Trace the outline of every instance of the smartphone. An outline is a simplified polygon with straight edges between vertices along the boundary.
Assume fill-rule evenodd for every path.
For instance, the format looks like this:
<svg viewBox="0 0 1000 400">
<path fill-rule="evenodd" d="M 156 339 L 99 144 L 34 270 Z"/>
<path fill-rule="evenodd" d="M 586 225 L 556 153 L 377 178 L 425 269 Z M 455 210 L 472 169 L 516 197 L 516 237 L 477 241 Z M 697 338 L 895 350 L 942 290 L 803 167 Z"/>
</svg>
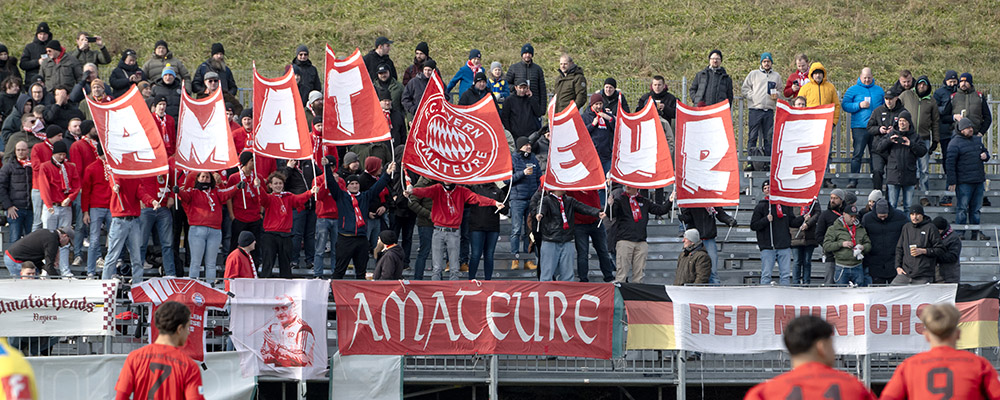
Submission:
<svg viewBox="0 0 1000 400">
<path fill-rule="evenodd" d="M 92 43 L 96 42 L 97 38 L 93 36 L 88 36 L 87 39 L 88 42 Z"/>
<path fill-rule="evenodd" d="M 49 57 L 48 54 L 43 54 L 42 53 L 41 58 L 46 59 L 50 58 Z"/>
</svg>

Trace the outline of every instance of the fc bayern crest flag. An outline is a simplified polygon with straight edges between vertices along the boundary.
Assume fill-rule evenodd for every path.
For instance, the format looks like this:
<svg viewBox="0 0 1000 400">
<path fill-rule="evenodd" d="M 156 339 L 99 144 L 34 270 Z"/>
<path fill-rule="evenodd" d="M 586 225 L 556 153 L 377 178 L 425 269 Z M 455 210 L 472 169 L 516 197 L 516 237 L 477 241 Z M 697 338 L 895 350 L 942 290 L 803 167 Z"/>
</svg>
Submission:
<svg viewBox="0 0 1000 400">
<path fill-rule="evenodd" d="M 599 157 L 578 110 L 572 102 L 561 113 L 555 114 L 556 97 L 549 102 L 547 114 L 550 126 L 550 142 L 548 150 L 548 165 L 546 169 L 542 184 L 545 190 L 583 190 L 600 189 L 606 187 L 603 169 Z"/>
<path fill-rule="evenodd" d="M 730 104 L 728 100 L 705 107 L 690 107 L 678 101 L 677 105 L 676 156 L 677 203 L 679 207 L 708 207 L 737 205 L 739 201 L 739 190 L 738 161 L 736 152 Z"/>
<path fill-rule="evenodd" d="M 126 94 L 108 103 L 95 103 L 88 97 L 87 102 L 102 145 L 106 152 L 108 165 L 114 174 L 130 178 L 149 177 L 167 173 L 168 169 L 166 151 L 159 130 L 150 110 L 143 100 L 137 87 L 133 86 Z"/>
<path fill-rule="evenodd" d="M 443 84 L 437 74 L 432 74 L 415 115 L 402 160 L 406 167 L 429 179 L 462 184 L 479 184 L 512 179 L 512 163 L 502 124 L 496 110 L 493 96 L 486 96 L 471 106 L 454 106 L 446 101 Z"/>
<path fill-rule="evenodd" d="M 178 119 L 176 165 L 189 171 L 204 172 L 211 172 L 223 170 L 238 166 L 239 162 L 238 156 L 227 119 L 221 90 L 217 90 L 207 98 L 199 100 L 192 99 L 185 90 L 181 90 L 181 101 Z"/>
<path fill-rule="evenodd" d="M 259 75 L 254 64 L 253 73 L 254 78 L 253 89 L 253 115 L 254 119 L 253 134 L 253 151 L 259 155 L 280 159 L 306 159 L 312 156 L 313 150 L 311 135 L 308 128 L 302 103 L 292 69 L 288 68 L 284 76 L 274 79 L 268 79 Z"/>
<path fill-rule="evenodd" d="M 808 206 L 819 193 L 827 165 L 835 108 L 833 104 L 802 109 L 794 108 L 779 99 L 776 112 L 771 157 L 770 186 L 770 199 L 772 203 L 790 206 Z"/>
<path fill-rule="evenodd" d="M 326 76 L 323 109 L 323 143 L 339 146 L 390 140 L 390 129 L 384 113 L 379 104 L 378 98 L 359 49 L 346 59 L 338 60 L 333 50 L 327 44 L 325 63 Z"/>
<path fill-rule="evenodd" d="M 191 334 L 188 338 L 185 345 L 181 350 L 193 359 L 199 361 L 204 361 L 205 346 L 204 341 L 205 337 L 204 326 L 208 309 L 221 310 L 225 307 L 229 299 L 226 293 L 215 289 L 204 282 L 197 280 L 185 278 L 153 278 L 132 287 L 129 293 L 130 298 L 135 304 L 152 303 L 148 317 L 151 331 L 148 337 L 151 343 L 155 341 L 159 333 L 156 327 L 153 317 L 157 308 L 167 301 L 174 301 L 184 304 L 191 310 L 190 327 Z"/>
<path fill-rule="evenodd" d="M 667 186 L 674 182 L 674 171 L 670 151 L 662 125 L 654 106 L 655 102 L 649 101 L 643 109 L 635 113 L 627 113 L 622 108 L 621 102 L 618 103 L 617 120 L 615 126 L 615 134 L 610 175 L 613 180 L 632 187 L 651 189 Z"/>
</svg>

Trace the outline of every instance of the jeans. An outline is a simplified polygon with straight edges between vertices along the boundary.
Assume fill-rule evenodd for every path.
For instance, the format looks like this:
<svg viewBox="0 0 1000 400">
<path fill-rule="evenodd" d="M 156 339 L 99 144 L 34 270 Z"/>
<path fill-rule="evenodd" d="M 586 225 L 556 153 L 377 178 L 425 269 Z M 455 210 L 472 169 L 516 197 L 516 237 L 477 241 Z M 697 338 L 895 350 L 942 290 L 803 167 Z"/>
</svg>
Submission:
<svg viewBox="0 0 1000 400">
<path fill-rule="evenodd" d="M 484 280 L 491 280 L 494 267 L 494 254 L 497 241 L 499 237 L 499 231 L 495 232 L 489 231 L 470 231 L 470 247 L 469 280 L 475 279 L 478 271 L 480 256 L 484 261 Z"/>
<path fill-rule="evenodd" d="M 20 276 L 21 268 L 21 263 L 15 262 L 5 251 L 4 256 L 4 264 L 7 269 L 9 273 L 11 278 L 16 278 Z M 41 268 L 41 266 L 36 266 L 36 268 Z"/>
<path fill-rule="evenodd" d="M 765 285 L 770 284 L 772 280 L 771 275 L 776 261 L 779 269 L 779 284 L 783 286 L 789 286 L 791 282 L 791 248 L 786 248 L 776 250 L 772 249 L 760 250 L 761 255 L 762 269 L 760 284 Z"/>
<path fill-rule="evenodd" d="M 836 267 L 834 276 L 836 284 L 846 285 L 852 282 L 856 285 L 862 285 L 865 283 L 865 279 L 863 271 L 863 266 L 859 264 L 853 267 L 843 266 L 838 264 Z"/>
<path fill-rule="evenodd" d="M 72 203 L 73 209 L 73 224 L 75 231 L 74 236 L 72 239 L 72 246 L 74 257 L 82 257 L 83 251 L 83 246 L 84 238 L 88 236 L 89 232 L 89 225 L 83 223 L 83 215 L 81 207 L 81 200 L 79 194 Z"/>
<path fill-rule="evenodd" d="M 983 200 L 984 186 L 983 182 L 976 184 L 956 184 L 956 194 L 955 211 L 956 209 L 955 224 L 980 224 L 980 212 Z"/>
<path fill-rule="evenodd" d="M 470 256 L 470 241 L 469 232 L 470 234 L 469 221 L 471 220 L 470 213 L 470 208 L 466 207 L 463 213 L 463 219 L 461 224 L 459 256 L 461 264 L 468 264 Z"/>
<path fill-rule="evenodd" d="M 529 246 L 529 238 L 526 226 L 526 216 L 529 205 L 529 200 L 510 200 L 510 216 L 511 222 L 510 245 L 510 252 L 515 256 L 515 260 L 519 258 L 519 254 L 522 250 L 526 252 Z"/>
<path fill-rule="evenodd" d="M 110 227 L 112 220 L 109 208 L 91 208 L 88 212 L 90 218 L 89 231 L 89 240 L 90 244 L 87 254 L 87 258 L 86 271 L 88 275 L 92 274 L 96 274 L 96 262 L 100 255 L 104 253 L 100 241 L 102 226 L 110 231 Z"/>
<path fill-rule="evenodd" d="M 329 268 L 332 274 L 335 268 L 336 256 L 336 242 L 339 235 L 338 232 L 337 219 L 321 218 L 316 219 L 315 236 L 315 245 L 313 269 L 313 275 L 317 277 L 323 277 L 325 246 L 330 243 L 330 257 Z"/>
<path fill-rule="evenodd" d="M 574 242 L 565 242 L 561 243 L 546 241 L 542 241 L 541 245 L 540 275 L 540 281 L 571 281 L 573 278 L 573 272 L 572 263 L 576 256 L 576 247 Z"/>
<path fill-rule="evenodd" d="M 920 140 L 929 151 L 924 156 L 917 159 L 917 170 L 918 186 L 921 190 L 928 191 L 928 184 L 929 176 L 928 171 L 930 159 L 932 154 L 929 150 L 931 146 L 931 140 Z"/>
<path fill-rule="evenodd" d="M 710 276 L 709 281 L 710 284 L 719 284 L 720 282 L 717 274 L 718 266 L 718 250 L 715 237 L 710 239 L 702 239 L 703 246 L 710 258 L 712 267 Z"/>
<path fill-rule="evenodd" d="M 427 258 L 431 255 L 432 242 L 434 230 L 433 226 L 418 226 L 417 228 L 419 240 L 419 244 L 417 256 L 414 267 L 414 280 L 423 280 Z"/>
<path fill-rule="evenodd" d="M 433 270 L 432 275 L 432 280 L 441 280 L 444 269 L 444 255 L 447 250 L 448 256 L 448 264 L 450 271 L 450 280 L 460 280 L 459 250 L 460 246 L 460 231 L 448 228 L 434 227 L 431 249 L 432 253 Z"/>
<path fill-rule="evenodd" d="M 72 227 L 72 208 L 56 205 L 52 206 L 52 212 L 50 212 L 48 208 L 43 208 L 42 223 L 44 229 L 53 230 L 64 227 Z"/>
<path fill-rule="evenodd" d="M 412 252 L 413 242 L 413 235 L 416 222 L 416 216 L 400 216 L 396 215 L 394 219 L 395 222 L 392 225 L 392 229 L 396 232 L 400 246 L 403 248 L 404 252 L 406 265 L 409 265 Z"/>
<path fill-rule="evenodd" d="M 866 128 L 851 128 L 852 140 L 852 145 L 853 149 L 851 161 L 850 172 L 854 174 L 860 173 L 863 159 L 866 148 L 871 148 L 871 136 Z M 851 183 L 857 183 L 857 179 L 851 179 Z"/>
<path fill-rule="evenodd" d="M 12 219 L 8 219 L 8 223 L 10 226 L 10 235 L 8 243 L 12 244 L 24 236 L 30 233 L 33 223 L 32 219 L 33 214 L 31 208 L 27 209 L 17 209 L 17 218 Z"/>
<path fill-rule="evenodd" d="M 111 279 L 117 272 L 117 262 L 123 250 L 127 245 L 131 263 L 133 283 L 138 283 L 142 281 L 143 272 L 144 273 L 140 247 L 140 242 L 142 238 L 141 225 L 138 217 L 118 217 L 112 219 L 108 234 L 108 252 L 105 261 L 105 266 L 102 273 L 102 279 Z"/>
<path fill-rule="evenodd" d="M 775 110 L 761 109 L 749 109 L 749 130 L 747 146 L 748 149 L 758 147 L 758 141 L 766 156 L 771 154 Z"/>
<path fill-rule="evenodd" d="M 794 264 L 792 270 L 792 284 L 811 284 L 811 258 L 816 247 L 814 244 L 809 246 L 792 246 L 792 252 L 794 256 Z"/>
<path fill-rule="evenodd" d="M 189 269 L 189 277 L 193 279 L 198 279 L 201 271 L 201 266 L 203 259 L 205 266 L 205 279 L 210 285 L 215 281 L 217 273 L 216 271 L 217 259 L 222 239 L 222 230 L 204 226 L 191 226 L 188 235 L 189 248 L 191 251 Z"/>
<path fill-rule="evenodd" d="M 33 221 L 31 231 L 34 231 L 42 228 L 42 211 L 45 207 L 41 198 L 40 190 L 36 189 L 31 189 L 31 200 L 33 212 Z"/>
<path fill-rule="evenodd" d="M 302 211 L 293 210 L 292 241 L 292 252 L 290 257 L 291 261 L 297 263 L 299 259 L 300 252 L 304 252 L 305 257 L 304 264 L 314 264 L 314 258 L 316 246 L 315 242 L 317 221 L 315 210 L 311 209 L 305 209 Z"/>
<path fill-rule="evenodd" d="M 141 227 L 142 237 L 140 247 L 141 260 L 145 260 L 147 248 L 153 228 L 155 227 L 161 249 L 163 266 L 165 275 L 170 276 L 176 276 L 176 272 L 173 248 L 173 212 L 165 207 L 161 207 L 156 210 L 149 208 L 142 209 L 139 219 Z M 189 253 L 188 256 L 191 261 L 191 248 L 194 244 L 189 231 L 187 239 Z"/>
<path fill-rule="evenodd" d="M 587 246 L 589 239 L 597 255 L 604 282 L 612 282 L 615 278 L 615 264 L 609 251 L 608 245 L 607 232 L 603 225 L 598 228 L 598 221 L 590 224 L 576 224 L 574 232 L 575 236 L 575 245 L 577 268 L 577 277 L 580 282 L 589 282 L 589 252 Z"/>
<path fill-rule="evenodd" d="M 901 209 L 904 213 L 908 213 L 911 205 L 912 195 L 916 186 L 908 186 L 888 185 L 888 201 L 891 207 Z"/>
<path fill-rule="evenodd" d="M 367 239 L 369 242 L 369 248 L 372 249 L 376 246 L 379 236 L 382 230 L 382 221 L 381 216 L 373 219 L 365 217 L 367 233 L 366 234 Z"/>
</svg>

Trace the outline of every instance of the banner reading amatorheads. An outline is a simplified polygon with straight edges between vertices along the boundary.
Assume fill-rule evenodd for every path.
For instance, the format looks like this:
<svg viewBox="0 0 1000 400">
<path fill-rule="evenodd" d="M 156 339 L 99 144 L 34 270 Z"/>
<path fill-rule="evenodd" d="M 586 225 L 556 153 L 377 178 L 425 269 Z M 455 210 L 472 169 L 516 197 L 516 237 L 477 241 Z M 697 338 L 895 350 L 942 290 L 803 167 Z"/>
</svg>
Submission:
<svg viewBox="0 0 1000 400">
<path fill-rule="evenodd" d="M 393 354 L 397 355 L 496 354 L 553 355 L 609 359 L 612 354 L 612 330 L 614 311 L 614 286 L 602 283 L 492 281 L 454 282 L 375 282 L 333 281 L 332 286 L 337 309 L 338 345 L 342 354 Z"/>
<path fill-rule="evenodd" d="M 0 284 L 0 322 L 0 336 L 54 336 L 105 335 L 113 332 L 114 297 L 118 286 L 118 280 L 2 280 Z"/>
</svg>

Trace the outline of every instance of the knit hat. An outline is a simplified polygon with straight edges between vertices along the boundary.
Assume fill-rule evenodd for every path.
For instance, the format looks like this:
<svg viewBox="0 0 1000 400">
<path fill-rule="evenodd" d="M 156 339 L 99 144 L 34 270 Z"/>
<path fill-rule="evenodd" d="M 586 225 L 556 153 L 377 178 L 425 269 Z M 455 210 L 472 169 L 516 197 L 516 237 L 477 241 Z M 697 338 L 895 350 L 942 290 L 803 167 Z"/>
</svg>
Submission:
<svg viewBox="0 0 1000 400">
<path fill-rule="evenodd" d="M 82 121 L 80 126 L 80 130 L 83 135 L 87 135 L 90 131 L 94 129 L 95 126 L 94 121 L 90 120 L 85 120 L 83 121 Z"/>
<path fill-rule="evenodd" d="M 486 74 L 482 72 L 479 72 L 475 74 L 474 78 L 474 82 L 485 81 L 487 80 L 487 78 Z"/>
<path fill-rule="evenodd" d="M 253 111 L 252 107 L 247 107 L 242 110 L 242 111 L 240 115 L 240 119 L 247 118 L 252 118 L 253 116 Z"/>
<path fill-rule="evenodd" d="M 303 72 L 300 66 L 296 64 L 291 64 L 287 66 L 289 67 L 293 70 L 293 74 L 296 75 L 300 76 L 304 73 Z"/>
<path fill-rule="evenodd" d="M 939 230 L 946 230 L 948 229 L 950 225 L 948 221 L 944 217 L 938 216 L 933 219 L 932 222 L 937 228 Z"/>
<path fill-rule="evenodd" d="M 58 51 L 62 49 L 60 42 L 57 40 L 51 40 L 46 44 L 46 49 L 52 49 Z"/>
<path fill-rule="evenodd" d="M 211 45 L 210 54 L 213 55 L 219 53 L 225 54 L 224 46 L 220 43 L 214 43 Z"/>
<path fill-rule="evenodd" d="M 965 129 L 972 128 L 973 128 L 973 124 L 969 118 L 963 118 L 959 121 L 958 126 L 958 131 L 960 132 Z"/>
<path fill-rule="evenodd" d="M 907 110 L 903 109 L 898 116 L 895 126 L 898 128 L 898 122 L 905 119 L 909 124 L 909 128 L 911 131 L 915 129 L 913 122 L 911 113 Z"/>
<path fill-rule="evenodd" d="M 834 189 L 831 191 L 831 195 L 835 196 L 841 199 L 841 200 L 845 200 L 846 198 L 846 192 L 842 189 L 836 188 L 838 189 Z"/>
<path fill-rule="evenodd" d="M 303 53 L 309 54 L 309 51 L 307 46 L 303 44 L 297 47 L 295 51 L 295 55 L 296 57 L 299 53 Z"/>
<path fill-rule="evenodd" d="M 372 175 L 378 174 L 382 167 L 382 160 L 379 158 L 374 156 L 370 156 L 365 159 L 364 167 L 365 171 Z"/>
<path fill-rule="evenodd" d="M 701 243 L 700 232 L 696 229 L 692 228 L 686 230 L 683 235 L 683 238 L 686 239 L 696 245 Z"/>
<path fill-rule="evenodd" d="M 95 80 L 92 80 L 90 86 L 92 90 L 95 87 L 103 87 L 104 83 L 101 79 L 97 78 L 93 79 Z"/>
<path fill-rule="evenodd" d="M 491 71 L 498 68 L 502 69 L 502 63 L 498 61 L 493 61 L 490 65 L 490 71 Z"/>
<path fill-rule="evenodd" d="M 709 58 L 711 58 L 713 54 L 718 54 L 720 58 L 720 60 L 723 56 L 721 51 L 717 49 L 713 49 L 709 54 Z"/>
<path fill-rule="evenodd" d="M 773 60 L 772 56 L 770 52 L 764 52 L 761 54 L 760 61 L 761 62 L 763 62 L 765 59 L 773 62 Z"/>
<path fill-rule="evenodd" d="M 9 52 L 7 46 L 3 44 L 0 44 L 0 53 L 7 53 Z"/>
<path fill-rule="evenodd" d="M 527 43 L 523 45 L 521 49 L 520 54 L 528 53 L 534 55 L 534 50 L 533 46 L 529 43 Z"/>
<path fill-rule="evenodd" d="M 961 74 L 959 80 L 961 82 L 966 80 L 969 84 L 973 84 L 973 77 L 971 73 L 966 72 Z"/>
<path fill-rule="evenodd" d="M 314 116 L 312 121 L 311 124 L 313 125 L 322 124 L 323 120 L 322 115 L 320 114 Z"/>
<path fill-rule="evenodd" d="M 239 156 L 239 160 L 240 166 L 244 166 L 248 163 L 253 160 L 253 153 L 248 151 L 243 151 Z"/>
<path fill-rule="evenodd" d="M 57 125 L 50 125 L 45 128 L 46 138 L 52 138 L 56 136 L 57 135 L 64 133 L 64 129 Z"/>
<path fill-rule="evenodd" d="M 51 35 L 51 32 L 49 26 L 46 22 L 40 22 L 37 27 L 36 30 L 36 36 L 37 34 L 38 33 L 47 33 Z"/>
<path fill-rule="evenodd" d="M 154 46 L 154 49 L 160 46 L 162 46 L 169 51 L 169 47 L 166 41 L 162 39 L 156 42 Z"/>
<path fill-rule="evenodd" d="M 590 98 L 590 104 L 592 105 L 596 103 L 602 103 L 603 105 L 603 96 L 601 92 L 597 92 L 597 93 L 592 94 Z"/>
<path fill-rule="evenodd" d="M 520 151 L 521 148 L 526 145 L 530 143 L 530 141 L 528 137 L 522 136 L 518 137 L 515 141 L 515 150 Z"/>
<path fill-rule="evenodd" d="M 468 59 L 470 60 L 474 58 L 481 58 L 481 51 L 477 49 L 471 49 L 469 53 L 469 55 Z"/>
<path fill-rule="evenodd" d="M 225 102 L 224 104 L 226 112 L 227 111 L 234 111 L 234 104 L 230 102 Z"/>
<path fill-rule="evenodd" d="M 175 71 L 172 66 L 168 65 L 163 68 L 161 75 L 161 77 L 168 75 L 172 75 L 176 77 L 177 76 Z"/>
<path fill-rule="evenodd" d="M 377 87 L 376 89 L 376 93 L 379 101 L 386 100 L 391 100 L 391 93 L 386 89 L 381 87 Z"/>
<path fill-rule="evenodd" d="M 65 142 L 60 140 L 54 143 L 53 146 L 52 150 L 53 154 L 63 153 L 64 154 L 68 153 L 68 147 Z"/>
<path fill-rule="evenodd" d="M 429 47 L 427 43 L 425 42 L 422 42 L 418 43 L 415 49 L 415 51 L 420 51 L 426 55 L 427 57 L 431 56 L 429 54 Z"/>
<path fill-rule="evenodd" d="M 255 242 L 255 238 L 252 232 L 248 231 L 242 231 L 239 235 L 238 239 L 238 243 L 239 247 L 247 247 Z"/>
<path fill-rule="evenodd" d="M 868 196 L 868 201 L 871 202 L 876 202 L 884 198 L 884 196 L 881 190 L 877 189 L 871 191 L 871 192 Z"/>
<path fill-rule="evenodd" d="M 615 88 L 617 88 L 617 81 L 613 78 L 609 77 L 605 79 L 604 84 L 605 85 L 610 85 Z"/>
<path fill-rule="evenodd" d="M 881 199 L 877 201 L 876 202 L 874 210 L 877 214 L 889 214 L 890 210 L 890 207 L 886 199 Z"/>
<path fill-rule="evenodd" d="M 307 104 L 311 104 L 316 101 L 321 100 L 322 100 L 323 96 L 321 92 L 319 91 L 314 90 L 309 92 L 308 97 Z"/>
<path fill-rule="evenodd" d="M 857 198 L 856 194 L 852 191 L 845 191 L 845 195 L 844 202 L 845 205 L 851 205 L 856 204 L 857 200 Z"/>
<path fill-rule="evenodd" d="M 344 157 L 343 160 L 345 166 L 359 161 L 358 156 L 355 152 L 347 152 Z"/>
<path fill-rule="evenodd" d="M 356 174 L 352 174 L 348 176 L 347 176 L 345 180 L 345 184 L 348 184 L 352 182 L 359 182 L 360 180 L 360 176 Z"/>
<path fill-rule="evenodd" d="M 396 244 L 398 239 L 397 235 L 394 230 L 387 230 L 380 231 L 379 238 L 383 244 L 387 245 L 392 245 Z"/>
<path fill-rule="evenodd" d="M 435 61 L 432 59 L 428 58 L 425 62 L 424 60 L 423 66 L 426 68 L 436 69 L 437 68 L 436 61 Z"/>
<path fill-rule="evenodd" d="M 203 79 L 205 81 L 212 79 L 219 79 L 219 74 L 214 71 L 209 71 L 204 74 Z"/>
<path fill-rule="evenodd" d="M 945 75 L 944 80 L 946 81 L 952 79 L 958 79 L 958 75 L 956 71 L 952 70 L 945 71 Z"/>
<path fill-rule="evenodd" d="M 919 204 L 915 204 L 910 207 L 909 214 L 917 214 L 924 215 L 924 210 L 923 206 Z"/>
</svg>

